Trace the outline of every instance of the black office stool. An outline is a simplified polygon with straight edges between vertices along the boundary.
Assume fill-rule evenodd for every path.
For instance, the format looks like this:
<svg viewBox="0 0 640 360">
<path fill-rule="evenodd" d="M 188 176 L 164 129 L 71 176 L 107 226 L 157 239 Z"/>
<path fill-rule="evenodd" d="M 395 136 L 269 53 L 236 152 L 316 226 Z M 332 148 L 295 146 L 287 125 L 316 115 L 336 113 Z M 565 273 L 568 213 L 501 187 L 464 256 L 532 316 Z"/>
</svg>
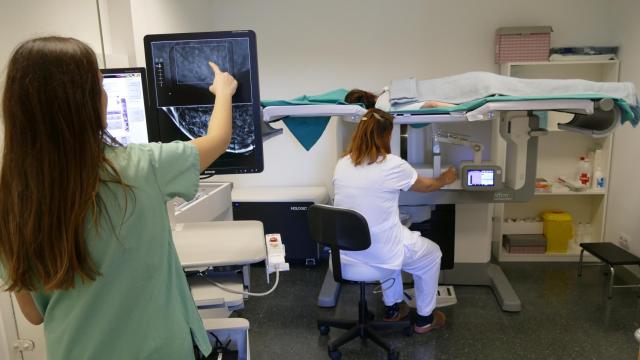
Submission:
<svg viewBox="0 0 640 360">
<path fill-rule="evenodd" d="M 318 327 L 322 335 L 328 334 L 331 327 L 349 330 L 328 345 L 329 356 L 333 360 L 341 359 L 341 354 L 338 348 L 344 344 L 358 337 L 365 339 L 370 339 L 387 351 L 389 360 L 399 360 L 399 352 L 380 337 L 377 330 L 402 329 L 405 335 L 410 336 L 413 330 L 409 321 L 387 322 L 371 320 L 365 296 L 365 283 L 376 282 L 393 277 L 395 270 L 384 269 L 353 261 L 340 261 L 340 250 L 355 251 L 361 251 L 369 248 L 371 243 L 369 229 L 366 219 L 356 211 L 324 205 L 312 205 L 309 209 L 310 236 L 317 242 L 331 248 L 331 258 L 332 270 L 335 281 L 341 283 L 358 283 L 360 287 L 359 314 L 358 321 L 338 319 L 318 319 Z"/>
</svg>

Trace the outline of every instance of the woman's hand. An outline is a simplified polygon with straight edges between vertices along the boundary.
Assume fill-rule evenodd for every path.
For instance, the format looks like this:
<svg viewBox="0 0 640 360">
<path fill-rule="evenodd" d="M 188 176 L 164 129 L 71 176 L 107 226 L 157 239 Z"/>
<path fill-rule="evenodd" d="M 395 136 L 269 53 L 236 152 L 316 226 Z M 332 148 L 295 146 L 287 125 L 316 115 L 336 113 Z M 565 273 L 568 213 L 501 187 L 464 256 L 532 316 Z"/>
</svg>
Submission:
<svg viewBox="0 0 640 360">
<path fill-rule="evenodd" d="M 438 177 L 438 181 L 442 184 L 442 186 L 450 184 L 456 181 L 457 179 L 457 172 L 455 168 L 451 166 L 449 168 Z"/>
<path fill-rule="evenodd" d="M 449 167 L 446 171 L 436 178 L 427 177 L 423 176 L 418 176 L 416 180 L 409 190 L 419 192 L 431 192 L 436 191 L 445 186 L 456 181 L 457 177 L 457 173 L 455 167 Z"/>
<path fill-rule="evenodd" d="M 212 62 L 208 62 L 214 74 L 214 79 L 213 83 L 209 87 L 209 91 L 213 94 L 217 96 L 226 96 L 224 95 L 232 96 L 235 92 L 237 88 L 237 82 L 234 77 L 227 72 L 222 72 L 216 64 Z"/>
<path fill-rule="evenodd" d="M 214 79 L 208 90 L 215 95 L 215 100 L 211 117 L 208 124 L 207 135 L 191 140 L 191 143 L 196 146 L 200 156 L 200 170 L 203 171 L 215 160 L 226 151 L 231 139 L 232 131 L 232 96 L 235 92 L 237 88 L 237 82 L 231 75 L 226 72 L 222 72 L 214 62 L 208 62 L 214 74 Z"/>
</svg>

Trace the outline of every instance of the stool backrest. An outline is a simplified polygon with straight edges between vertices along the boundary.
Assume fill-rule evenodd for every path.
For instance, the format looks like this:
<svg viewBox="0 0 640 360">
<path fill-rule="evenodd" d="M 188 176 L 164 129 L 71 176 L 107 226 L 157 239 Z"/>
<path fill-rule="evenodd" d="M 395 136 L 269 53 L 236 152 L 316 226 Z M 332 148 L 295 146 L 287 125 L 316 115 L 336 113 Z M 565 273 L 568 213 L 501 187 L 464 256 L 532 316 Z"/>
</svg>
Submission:
<svg viewBox="0 0 640 360">
<path fill-rule="evenodd" d="M 365 250 L 370 247 L 371 242 L 369 230 L 366 219 L 359 213 L 353 210 L 325 205 L 314 204 L 309 207 L 309 226 L 311 238 L 318 243 L 327 246 L 331 249 L 331 257 L 334 279 L 339 282 L 343 282 L 341 271 L 340 254 L 340 250 L 355 251 L 360 251 Z"/>
</svg>

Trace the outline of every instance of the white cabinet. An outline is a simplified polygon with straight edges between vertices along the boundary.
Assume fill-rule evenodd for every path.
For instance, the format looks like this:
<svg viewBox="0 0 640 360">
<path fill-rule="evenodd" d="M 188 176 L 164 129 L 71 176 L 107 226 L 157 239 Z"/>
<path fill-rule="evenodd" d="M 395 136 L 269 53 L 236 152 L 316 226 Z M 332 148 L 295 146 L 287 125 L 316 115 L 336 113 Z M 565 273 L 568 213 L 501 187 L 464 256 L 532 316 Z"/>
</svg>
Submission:
<svg viewBox="0 0 640 360">
<path fill-rule="evenodd" d="M 576 241 L 570 241 L 568 251 L 564 253 L 524 254 L 509 253 L 503 246 L 503 235 L 507 233 L 530 233 L 540 231 L 542 227 L 535 224 L 519 222 L 506 224 L 505 221 L 540 218 L 542 212 L 553 210 L 565 211 L 572 215 L 575 228 L 578 223 L 590 224 L 590 237 L 592 242 L 603 241 L 604 235 L 609 174 L 610 169 L 613 135 L 609 135 L 603 138 L 596 139 L 577 133 L 558 130 L 557 124 L 569 121 L 572 115 L 553 112 L 548 112 L 547 119 L 549 134 L 539 138 L 538 159 L 536 177 L 544 178 L 553 184 L 552 193 L 536 193 L 530 201 L 525 203 L 517 203 L 495 204 L 494 209 L 493 227 L 494 255 L 499 261 L 578 261 L 580 249 Z M 580 79 L 611 82 L 618 81 L 619 61 L 615 60 L 593 61 L 529 62 L 509 63 L 501 65 L 501 74 L 524 78 Z M 605 187 L 601 190 L 589 190 L 582 192 L 571 192 L 565 187 L 557 183 L 556 179 L 561 176 L 575 180 L 580 157 L 588 155 L 596 147 L 601 148 L 602 171 L 605 178 Z M 499 153 L 501 146 L 498 142 L 497 147 Z"/>
</svg>

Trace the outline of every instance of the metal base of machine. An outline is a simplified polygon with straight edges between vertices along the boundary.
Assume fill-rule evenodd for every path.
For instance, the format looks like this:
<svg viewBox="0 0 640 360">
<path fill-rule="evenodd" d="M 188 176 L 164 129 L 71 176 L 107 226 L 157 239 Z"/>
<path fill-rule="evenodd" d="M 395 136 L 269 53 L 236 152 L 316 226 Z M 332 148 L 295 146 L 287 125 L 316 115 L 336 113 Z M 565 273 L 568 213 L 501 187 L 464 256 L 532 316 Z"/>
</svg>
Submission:
<svg viewBox="0 0 640 360">
<path fill-rule="evenodd" d="M 453 269 L 441 271 L 440 282 L 451 285 L 463 285 L 490 286 L 493 290 L 497 300 L 503 311 L 512 312 L 520 312 L 522 307 L 521 302 L 501 268 L 498 265 L 490 263 L 456 263 Z M 335 282 L 330 269 L 328 269 L 318 298 L 318 306 L 323 307 L 333 307 L 336 305 L 338 296 L 340 291 L 340 284 Z M 444 302 L 444 298 L 440 301 Z"/>
<path fill-rule="evenodd" d="M 334 281 L 332 272 L 330 268 L 327 268 L 322 286 L 320 292 L 318 296 L 318 306 L 328 308 L 335 307 L 340 292 L 341 284 Z"/>
<path fill-rule="evenodd" d="M 472 285 L 489 286 L 492 288 L 498 302 L 503 311 L 512 312 L 520 312 L 522 307 L 521 302 L 503 271 L 497 264 L 489 263 L 456 263 L 453 269 L 441 271 L 440 282 L 452 285 Z"/>
</svg>

